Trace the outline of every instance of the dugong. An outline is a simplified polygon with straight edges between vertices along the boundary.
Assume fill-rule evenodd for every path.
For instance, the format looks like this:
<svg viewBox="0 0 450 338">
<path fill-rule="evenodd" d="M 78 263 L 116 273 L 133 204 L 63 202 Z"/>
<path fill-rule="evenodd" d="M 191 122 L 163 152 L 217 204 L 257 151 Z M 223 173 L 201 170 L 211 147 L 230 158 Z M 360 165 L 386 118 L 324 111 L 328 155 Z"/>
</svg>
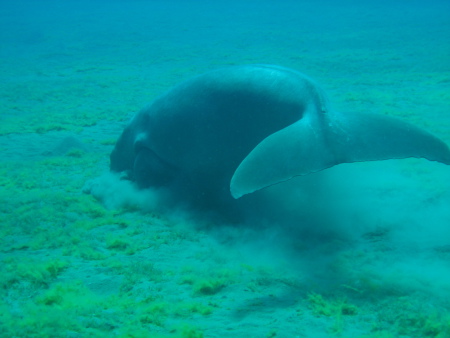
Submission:
<svg viewBox="0 0 450 338">
<path fill-rule="evenodd" d="M 426 131 L 398 119 L 382 115 L 359 113 L 341 113 L 331 109 L 325 94 L 313 80 L 297 71 L 279 66 L 259 64 L 253 65 L 233 66 L 209 72 L 183 82 L 159 97 L 133 117 L 122 133 L 110 157 L 110 169 L 115 172 L 126 172 L 126 176 L 140 187 L 165 187 L 177 198 L 208 207 L 229 204 L 243 196 L 298 176 L 316 172 L 343 163 L 416 157 L 450 165 L 450 150 L 446 144 Z"/>
</svg>

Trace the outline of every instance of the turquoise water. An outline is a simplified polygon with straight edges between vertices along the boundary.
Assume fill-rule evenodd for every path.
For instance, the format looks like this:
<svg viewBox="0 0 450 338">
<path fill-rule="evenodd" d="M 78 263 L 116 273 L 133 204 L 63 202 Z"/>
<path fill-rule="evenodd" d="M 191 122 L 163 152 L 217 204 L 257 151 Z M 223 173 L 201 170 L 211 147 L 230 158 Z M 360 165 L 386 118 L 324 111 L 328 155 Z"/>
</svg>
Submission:
<svg viewBox="0 0 450 338">
<path fill-rule="evenodd" d="M 450 168 L 444 164 L 414 159 L 340 165 L 269 189 L 277 197 L 266 202 L 277 218 L 234 224 L 212 220 L 203 214 L 181 206 L 166 205 L 157 190 L 137 190 L 132 184 L 109 174 L 109 155 L 128 120 L 149 102 L 183 80 L 224 66 L 260 63 L 277 64 L 303 72 L 320 83 L 337 111 L 366 112 L 395 116 L 423 127 L 450 145 L 450 4 L 446 1 L 371 2 L 341 1 L 253 1 L 219 2 L 193 1 L 2 1 L 0 5 L 0 148 L 2 155 L 0 170 L 0 337 L 450 337 L 450 191 Z"/>
</svg>

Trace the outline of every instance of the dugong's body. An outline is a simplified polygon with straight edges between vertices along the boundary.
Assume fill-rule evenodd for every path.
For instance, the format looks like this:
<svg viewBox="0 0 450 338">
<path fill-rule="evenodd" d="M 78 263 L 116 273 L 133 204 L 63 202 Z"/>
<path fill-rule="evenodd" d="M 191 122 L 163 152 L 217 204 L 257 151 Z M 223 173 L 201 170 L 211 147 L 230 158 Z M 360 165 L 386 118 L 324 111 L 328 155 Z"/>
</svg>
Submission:
<svg viewBox="0 0 450 338">
<path fill-rule="evenodd" d="M 200 75 L 182 83 L 158 98 L 134 117 L 124 131 L 111 154 L 111 171 L 124 172 L 141 187 L 164 186 L 181 199 L 206 206 L 232 203 L 233 199 L 294 177 L 322 170 L 340 163 L 414 157 L 450 164 L 450 150 L 443 142 L 425 131 L 399 120 L 379 115 L 339 113 L 331 110 L 323 91 L 308 77 L 291 69 L 269 65 L 250 65 L 225 68 Z"/>
</svg>

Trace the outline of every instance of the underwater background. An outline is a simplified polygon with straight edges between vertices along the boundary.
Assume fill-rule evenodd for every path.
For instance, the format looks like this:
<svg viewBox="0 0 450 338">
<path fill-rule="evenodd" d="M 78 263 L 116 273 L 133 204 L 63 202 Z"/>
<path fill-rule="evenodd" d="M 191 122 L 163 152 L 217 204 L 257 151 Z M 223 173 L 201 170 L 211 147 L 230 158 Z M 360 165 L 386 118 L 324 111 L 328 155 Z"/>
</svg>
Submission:
<svg viewBox="0 0 450 338">
<path fill-rule="evenodd" d="M 336 111 L 372 112 L 400 117 L 428 130 L 450 145 L 450 4 L 449 0 L 373 1 L 268 1 L 180 1 L 99 0 L 85 1 L 2 1 L 0 5 L 0 288 L 0 337 L 441 337 L 450 337 L 450 166 L 416 159 L 347 164 L 295 179 L 296 193 L 267 207 L 280 208 L 278 222 L 252 225 L 210 223 L 193 211 L 162 207 L 155 192 L 136 190 L 131 183 L 109 176 L 109 155 L 128 120 L 153 99 L 181 81 L 202 73 L 229 65 L 261 63 L 277 64 L 304 72 L 322 85 Z M 284 211 L 295 211 L 304 219 L 295 229 L 285 226 Z"/>
</svg>

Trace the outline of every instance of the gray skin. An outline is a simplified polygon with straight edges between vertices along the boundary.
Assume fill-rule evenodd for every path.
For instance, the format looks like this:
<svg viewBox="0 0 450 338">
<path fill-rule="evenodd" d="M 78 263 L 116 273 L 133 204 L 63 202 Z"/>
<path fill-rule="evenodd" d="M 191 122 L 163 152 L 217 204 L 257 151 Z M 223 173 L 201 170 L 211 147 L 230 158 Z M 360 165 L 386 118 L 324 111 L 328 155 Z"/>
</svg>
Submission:
<svg viewBox="0 0 450 338">
<path fill-rule="evenodd" d="M 324 92 L 308 77 L 294 70 L 272 65 L 247 65 L 224 68 L 195 77 L 180 84 L 159 97 L 135 116 L 124 130 L 111 155 L 111 171 L 124 172 L 141 188 L 154 187 L 165 187 L 177 199 L 205 209 L 229 210 L 233 213 L 242 196 L 295 177 L 319 171 L 342 163 L 415 157 L 450 164 L 450 150 L 442 141 L 427 132 L 408 123 L 387 116 L 356 113 L 341 113 L 331 110 Z"/>
</svg>

